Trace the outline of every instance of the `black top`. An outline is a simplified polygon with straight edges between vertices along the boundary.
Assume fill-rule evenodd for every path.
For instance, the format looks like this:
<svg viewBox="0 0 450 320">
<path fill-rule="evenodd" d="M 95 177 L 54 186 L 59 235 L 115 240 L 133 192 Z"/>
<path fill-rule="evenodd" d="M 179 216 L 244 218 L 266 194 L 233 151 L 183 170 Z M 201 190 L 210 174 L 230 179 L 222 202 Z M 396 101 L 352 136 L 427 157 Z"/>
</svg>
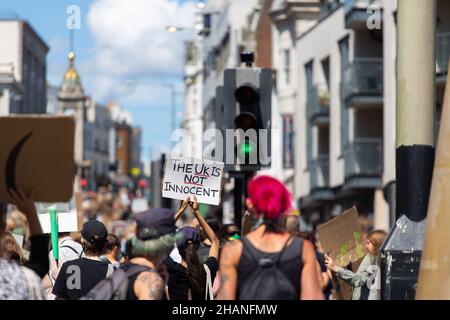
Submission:
<svg viewBox="0 0 450 320">
<path fill-rule="evenodd" d="M 151 271 L 156 272 L 155 270 L 151 268 L 147 268 L 145 271 L 145 269 L 130 276 L 129 276 L 128 280 L 127 299 L 128 300 L 139 300 L 135 293 L 134 289 L 134 285 L 137 278 L 142 272 L 147 272 Z M 139 265 L 129 262 L 122 264 L 120 268 L 124 270 L 125 272 L 136 266 L 142 267 L 143 266 Z"/>
<path fill-rule="evenodd" d="M 242 238 L 243 250 L 238 264 L 237 271 L 238 278 L 237 281 L 237 296 L 239 296 L 240 290 L 246 279 L 250 277 L 253 272 L 259 267 L 257 259 L 269 258 L 275 261 L 281 252 L 270 253 L 262 251 L 256 248 L 246 237 Z M 292 241 L 285 249 L 279 260 L 279 268 L 295 288 L 300 297 L 300 278 L 302 267 L 302 257 L 300 256 L 302 251 L 302 240 L 296 237 L 292 237 Z"/>
<path fill-rule="evenodd" d="M 55 283 L 52 293 L 59 297 L 70 300 L 77 300 L 88 293 L 94 286 L 106 277 L 108 270 L 108 264 L 104 262 L 85 258 L 81 258 L 74 260 L 65 262 L 62 266 Z"/>
<path fill-rule="evenodd" d="M 49 269 L 48 249 L 49 241 L 49 236 L 46 234 L 40 234 L 38 235 L 34 235 L 30 237 L 31 248 L 30 251 L 30 257 L 29 261 L 24 265 L 35 272 L 42 278 L 48 273 Z"/>
<path fill-rule="evenodd" d="M 169 275 L 168 284 L 168 288 L 170 300 L 188 300 L 188 292 L 190 288 L 190 283 L 187 274 L 187 269 L 182 265 L 176 262 L 170 257 L 166 261 L 166 265 Z M 219 266 L 218 261 L 215 257 L 209 257 L 205 262 L 209 269 L 211 274 L 211 280 L 213 283 Z M 192 300 L 205 300 L 205 289 L 201 294 L 194 294 L 191 289 L 192 296 Z M 206 290 L 206 282 L 205 284 L 205 288 Z"/>
<path fill-rule="evenodd" d="M 327 272 L 327 269 L 325 264 L 325 260 L 324 256 L 320 252 L 316 250 L 316 257 L 318 262 L 320 266 L 321 272 L 323 273 Z M 327 286 L 325 287 L 323 291 L 325 296 L 325 298 L 327 301 L 329 297 L 332 292 L 332 289 L 333 287 L 331 279 L 328 282 Z"/>
</svg>

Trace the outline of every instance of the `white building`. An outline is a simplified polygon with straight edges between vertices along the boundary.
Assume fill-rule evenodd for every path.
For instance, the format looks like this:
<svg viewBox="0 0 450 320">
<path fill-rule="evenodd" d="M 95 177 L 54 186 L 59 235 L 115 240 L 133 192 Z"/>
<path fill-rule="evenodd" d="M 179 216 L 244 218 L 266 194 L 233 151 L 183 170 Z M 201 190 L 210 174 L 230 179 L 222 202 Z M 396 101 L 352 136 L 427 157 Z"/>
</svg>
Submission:
<svg viewBox="0 0 450 320">
<path fill-rule="evenodd" d="M 46 113 L 49 114 L 56 114 L 58 111 L 58 104 L 59 106 L 58 99 L 58 94 L 59 88 L 48 83 L 47 85 L 46 100 L 47 98 Z"/>
<path fill-rule="evenodd" d="M 203 39 L 203 9 L 199 6 L 196 15 L 195 30 L 196 34 L 193 40 L 186 43 L 186 50 L 184 74 L 185 90 L 183 120 L 182 127 L 188 134 L 183 145 L 183 153 L 185 157 L 195 158 L 199 159 L 202 158 L 203 110 L 202 100 L 203 86 L 203 57 L 202 53 Z"/>
<path fill-rule="evenodd" d="M 86 99 L 86 106 L 87 112 L 86 116 L 85 137 L 85 147 L 84 145 L 85 158 L 90 160 L 92 164 L 88 174 L 92 184 L 96 187 L 107 184 L 109 175 L 109 131 L 112 125 L 112 121 L 109 111 L 106 107 L 98 104 L 90 97 Z"/>
<path fill-rule="evenodd" d="M 334 1 L 321 1 L 321 14 L 318 22 L 296 38 L 297 64 L 295 68 L 298 77 L 295 116 L 295 193 L 304 216 L 315 225 L 356 204 L 360 214 L 368 218 L 366 227 L 373 227 L 387 230 L 393 225 L 390 219 L 395 213 L 395 174 L 396 64 L 396 1 L 345 0 L 339 3 Z M 436 46 L 437 50 L 436 85 L 437 129 L 443 98 L 443 92 L 447 74 L 450 51 L 450 3 L 437 0 L 438 8 Z M 276 65 L 283 65 L 282 61 Z"/>
<path fill-rule="evenodd" d="M 203 10 L 205 22 L 203 36 L 203 45 L 202 49 L 203 65 L 203 80 L 202 101 L 203 123 L 203 132 L 209 129 L 215 128 L 215 114 L 214 110 L 216 101 L 216 87 L 223 85 L 223 77 L 225 69 L 230 68 L 235 68 L 240 66 L 240 53 L 246 49 L 244 30 L 247 28 L 247 19 L 250 14 L 258 3 L 258 0 L 208 0 Z M 223 223 L 229 223 L 233 222 L 234 211 L 233 206 L 234 201 L 232 193 L 234 188 L 233 180 L 229 180 L 225 177 L 227 182 L 224 187 L 223 196 Z"/>
<path fill-rule="evenodd" d="M 0 115 L 17 114 L 39 114 L 46 113 L 46 56 L 49 49 L 43 40 L 26 21 L 20 20 L 0 20 L 0 63 Z"/>
<path fill-rule="evenodd" d="M 271 173 L 282 180 L 291 193 L 296 194 L 294 179 L 294 168 L 296 158 L 294 140 L 294 117 L 298 99 L 299 79 L 298 48 L 296 44 L 299 36 L 315 24 L 321 12 L 320 7 L 320 1 L 286 0 L 273 0 L 270 14 L 272 18 L 272 62 L 276 75 L 276 86 L 273 91 L 272 110 L 272 155 L 272 166 Z"/>
</svg>

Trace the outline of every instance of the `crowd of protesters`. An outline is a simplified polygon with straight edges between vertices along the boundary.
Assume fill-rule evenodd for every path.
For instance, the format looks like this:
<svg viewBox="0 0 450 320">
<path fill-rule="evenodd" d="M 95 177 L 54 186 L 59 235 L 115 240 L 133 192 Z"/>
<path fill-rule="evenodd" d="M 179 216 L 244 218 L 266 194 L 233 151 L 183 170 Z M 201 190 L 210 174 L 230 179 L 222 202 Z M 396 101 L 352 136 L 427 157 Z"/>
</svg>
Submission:
<svg viewBox="0 0 450 320">
<path fill-rule="evenodd" d="M 43 234 L 38 218 L 32 194 L 27 195 L 19 188 L 9 191 L 12 205 L 0 204 L 0 299 L 32 300 L 49 299 L 76 300 L 80 299 L 163 300 L 314 300 L 333 299 L 333 284 L 338 277 L 352 285 L 354 300 L 379 299 L 377 288 L 369 285 L 377 275 L 379 250 L 386 236 L 385 231 L 375 230 L 367 235 L 365 245 L 367 253 L 356 272 L 336 265 L 332 258 L 322 251 L 313 233 L 302 233 L 298 215 L 293 214 L 291 195 L 280 181 L 268 176 L 256 176 L 247 185 L 246 218 L 242 229 L 234 224 L 221 226 L 216 217 L 204 216 L 195 197 L 185 199 L 177 212 L 162 208 L 150 208 L 138 214 L 130 211 L 129 200 L 122 191 L 115 196 L 103 189 L 96 195 L 87 195 L 83 206 L 85 221 L 80 233 L 59 233 L 59 258 L 55 260 L 49 241 L 49 235 Z M 14 235 L 22 232 L 24 244 L 18 244 Z"/>
</svg>

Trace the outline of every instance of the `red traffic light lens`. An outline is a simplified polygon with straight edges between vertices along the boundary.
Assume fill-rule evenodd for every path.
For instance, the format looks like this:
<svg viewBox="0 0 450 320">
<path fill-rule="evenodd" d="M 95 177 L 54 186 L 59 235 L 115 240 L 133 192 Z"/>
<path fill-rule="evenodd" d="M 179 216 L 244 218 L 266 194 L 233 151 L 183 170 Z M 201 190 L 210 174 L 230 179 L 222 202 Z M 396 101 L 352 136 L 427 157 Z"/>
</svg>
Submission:
<svg viewBox="0 0 450 320">
<path fill-rule="evenodd" d="M 250 105 L 254 104 L 259 101 L 259 95 L 254 88 L 251 87 L 247 85 L 245 85 L 236 89 L 235 93 L 235 97 L 238 102 L 244 105 Z"/>
<path fill-rule="evenodd" d="M 248 112 L 244 112 L 240 114 L 235 118 L 235 124 L 238 129 L 241 129 L 245 131 L 252 128 L 256 129 L 257 120 L 256 116 L 252 113 Z"/>
</svg>

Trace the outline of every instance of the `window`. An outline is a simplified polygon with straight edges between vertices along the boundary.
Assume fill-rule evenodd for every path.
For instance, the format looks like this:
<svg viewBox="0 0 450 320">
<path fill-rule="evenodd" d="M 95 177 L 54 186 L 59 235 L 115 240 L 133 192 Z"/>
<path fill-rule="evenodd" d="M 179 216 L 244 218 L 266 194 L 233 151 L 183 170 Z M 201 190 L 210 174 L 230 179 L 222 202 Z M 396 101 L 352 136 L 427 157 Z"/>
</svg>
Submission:
<svg viewBox="0 0 450 320">
<path fill-rule="evenodd" d="M 289 169 L 294 167 L 294 144 L 293 140 L 294 136 L 293 123 L 293 115 L 282 115 L 283 127 L 283 169 Z"/>
<path fill-rule="evenodd" d="M 291 65 L 290 56 L 290 50 L 288 49 L 284 49 L 283 52 L 284 67 L 285 83 L 288 84 L 290 83 L 290 74 L 291 76 L 290 69 L 290 63 Z"/>
</svg>

